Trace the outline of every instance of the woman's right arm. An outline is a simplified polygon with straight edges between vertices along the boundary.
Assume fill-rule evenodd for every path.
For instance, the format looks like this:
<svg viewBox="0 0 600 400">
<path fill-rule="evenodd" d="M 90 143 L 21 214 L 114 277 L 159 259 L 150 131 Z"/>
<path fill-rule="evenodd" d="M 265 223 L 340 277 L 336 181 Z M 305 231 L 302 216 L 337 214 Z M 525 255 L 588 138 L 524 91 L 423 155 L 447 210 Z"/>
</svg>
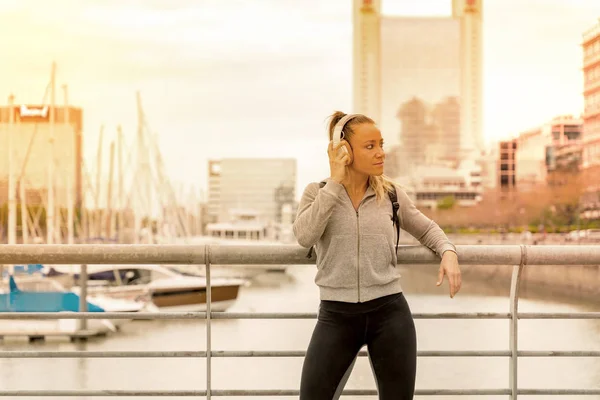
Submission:
<svg viewBox="0 0 600 400">
<path fill-rule="evenodd" d="M 300 202 L 296 218 L 293 225 L 293 232 L 299 244 L 305 248 L 309 248 L 317 242 L 324 232 L 330 217 L 336 204 L 340 201 L 340 195 L 344 189 L 343 185 L 332 180 L 328 180 L 325 186 L 324 185 L 321 189 L 319 183 L 311 183 L 305 189 Z"/>
</svg>

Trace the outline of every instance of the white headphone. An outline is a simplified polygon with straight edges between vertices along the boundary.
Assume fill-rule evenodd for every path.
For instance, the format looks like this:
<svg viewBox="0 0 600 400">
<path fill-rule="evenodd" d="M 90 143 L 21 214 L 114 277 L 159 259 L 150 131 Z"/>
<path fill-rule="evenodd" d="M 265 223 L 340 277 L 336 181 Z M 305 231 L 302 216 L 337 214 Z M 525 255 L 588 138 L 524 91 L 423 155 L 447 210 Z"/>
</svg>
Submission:
<svg viewBox="0 0 600 400">
<path fill-rule="evenodd" d="M 348 114 L 343 117 L 340 120 L 335 126 L 333 132 L 332 139 L 334 147 L 338 145 L 345 136 L 343 130 L 346 124 L 352 119 L 360 115 L 361 114 Z M 346 146 L 342 146 L 343 151 L 348 152 Z"/>
</svg>

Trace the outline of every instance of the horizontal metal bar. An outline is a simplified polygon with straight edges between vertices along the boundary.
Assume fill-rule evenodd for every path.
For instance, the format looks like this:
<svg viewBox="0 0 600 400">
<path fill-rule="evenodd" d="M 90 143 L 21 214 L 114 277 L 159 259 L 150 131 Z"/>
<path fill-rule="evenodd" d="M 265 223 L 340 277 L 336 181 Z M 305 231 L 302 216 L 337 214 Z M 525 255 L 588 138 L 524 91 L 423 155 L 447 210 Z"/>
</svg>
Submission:
<svg viewBox="0 0 600 400">
<path fill-rule="evenodd" d="M 412 314 L 414 319 L 511 319 L 510 313 L 485 313 L 475 312 L 473 313 L 416 313 Z"/>
<path fill-rule="evenodd" d="M 240 312 L 236 313 L 232 312 L 213 312 L 211 316 L 212 319 L 315 319 L 318 315 L 315 313 L 244 313 Z M 510 313 L 414 313 L 412 318 L 419 319 L 510 319 Z"/>
<path fill-rule="evenodd" d="M 76 312 L 69 313 L 61 312 L 8 312 L 4 313 L 0 312 L 0 320 L 29 320 L 72 319 L 121 319 L 144 320 L 158 320 L 191 319 L 206 319 L 206 312 L 172 312 L 168 313 L 156 312 Z"/>
<path fill-rule="evenodd" d="M 582 313 L 519 313 L 518 316 L 519 319 L 600 319 L 600 312 L 586 312 Z"/>
<path fill-rule="evenodd" d="M 233 312 L 211 312 L 211 319 L 222 319 L 226 320 L 237 319 L 316 319 L 317 315 L 316 313 L 281 313 L 277 312 L 267 313 L 255 313 Z"/>
<path fill-rule="evenodd" d="M 519 357 L 600 357 L 600 351 L 519 351 L 518 354 Z"/>
<path fill-rule="evenodd" d="M 212 357 L 303 357 L 306 355 L 306 351 L 212 351 Z M 504 357 L 511 356 L 509 351 L 433 351 L 418 351 L 417 354 L 420 357 Z M 358 356 L 363 357 L 368 356 L 368 352 L 364 351 L 359 351 Z"/>
<path fill-rule="evenodd" d="M 503 395 L 509 394 L 508 389 L 425 389 L 421 390 L 417 389 L 414 395 L 424 395 L 428 396 L 439 395 Z M 212 390 L 211 393 L 214 396 L 230 396 L 232 397 L 241 396 L 299 396 L 299 390 Z M 361 389 L 347 389 L 349 390 L 344 390 L 342 394 L 348 396 L 377 396 L 377 390 Z"/>
<path fill-rule="evenodd" d="M 109 312 L 76 312 L 72 313 L 56 312 L 24 312 L 22 313 L 10 312 L 0 313 L 0 320 L 24 320 L 41 319 L 45 320 L 54 319 L 127 319 L 144 320 L 167 319 L 197 319 L 202 320 L 206 319 L 206 312 L 187 312 L 153 313 L 149 312 L 139 313 Z M 214 312 L 210 314 L 212 319 L 224 319 L 228 320 L 235 319 L 316 319 L 317 313 L 244 313 L 222 312 Z M 505 313 L 416 313 L 412 315 L 416 319 L 509 319 L 511 314 Z"/>
<path fill-rule="evenodd" d="M 600 395 L 600 388 L 595 389 L 519 389 L 517 394 L 526 395 Z"/>
<path fill-rule="evenodd" d="M 314 264 L 316 258 L 306 258 L 307 249 L 297 245 L 105 245 L 0 245 L 0 264 L 32 263 L 63 264 L 156 264 L 205 264 L 207 261 L 214 265 L 239 264 L 256 264 L 260 265 L 277 264 Z M 549 245 L 547 246 L 527 246 L 527 265 L 600 265 L 600 245 Z M 515 265 L 521 263 L 521 245 L 456 245 L 461 265 Z M 398 250 L 398 264 L 432 264 L 439 263 L 439 257 L 426 246 L 401 246 Z"/>
<path fill-rule="evenodd" d="M 8 390 L 6 391 L 0 391 L 0 397 L 25 397 L 29 396 L 34 397 L 74 397 L 78 396 L 99 397 L 124 396 L 132 397 L 137 396 L 176 396 L 183 397 L 206 396 L 206 390 L 182 390 L 160 391 L 113 390 Z M 426 389 L 415 391 L 415 395 L 477 395 L 481 396 L 488 395 L 506 395 L 510 393 L 508 389 Z M 267 390 L 216 390 L 212 389 L 210 395 L 222 397 L 227 396 L 231 397 L 254 396 L 299 396 L 299 390 L 279 390 L 275 389 Z M 342 395 L 359 396 L 377 396 L 377 390 L 365 390 L 355 389 L 353 390 L 344 390 Z"/>
<path fill-rule="evenodd" d="M 208 355 L 206 351 L 2 351 L 0 355 L 0 359 L 7 358 L 193 358 L 204 358 Z M 303 350 L 295 351 L 222 351 L 216 350 L 211 353 L 212 357 L 228 358 L 251 357 L 304 357 L 307 352 Z M 430 351 L 417 351 L 418 357 L 511 357 L 511 352 L 507 350 L 487 351 L 482 350 L 456 351 Z M 600 357 L 600 351 L 518 351 L 518 357 Z M 367 351 L 361 351 L 358 355 L 363 358 L 368 355 Z"/>
<path fill-rule="evenodd" d="M 78 397 L 82 396 L 93 397 L 103 397 L 124 396 L 129 397 L 152 396 L 178 396 L 183 397 L 206 396 L 206 390 L 164 390 L 160 391 L 122 390 L 4 390 L 0 392 L 0 397 Z"/>
<path fill-rule="evenodd" d="M 191 319 L 206 320 L 206 312 L 138 312 L 134 313 L 126 312 L 75 312 L 71 313 L 57 312 L 8 312 L 0 314 L 0 320 L 28 320 L 39 319 L 43 320 L 66 319 L 121 319 L 144 320 L 166 320 Z M 212 312 L 210 318 L 227 320 L 236 319 L 316 319 L 317 313 L 258 313 Z M 510 313 L 476 313 L 414 313 L 412 318 L 419 319 L 510 319 Z M 600 319 L 600 312 L 585 312 L 583 313 L 518 313 L 518 319 Z"/>
<path fill-rule="evenodd" d="M 22 245 L 0 245 L 0 264 L 14 264 L 18 263 L 41 264 L 113 264 L 206 264 L 206 246 L 176 245 L 108 245 L 101 244 L 91 245 L 87 244 L 33 245 L 26 244 Z M 79 265 L 72 266 L 79 269 Z"/>
<path fill-rule="evenodd" d="M 98 397 L 124 396 L 128 397 L 147 396 L 176 396 L 183 397 L 206 396 L 206 390 L 182 390 L 158 391 L 112 390 L 9 390 L 0 392 L 0 397 L 75 397 L 79 396 Z M 506 389 L 427 389 L 421 390 L 417 389 L 414 394 L 420 396 L 455 395 L 471 395 L 476 396 L 509 395 L 510 391 Z M 253 396 L 299 396 L 299 390 L 211 390 L 211 395 L 221 397 L 228 396 L 232 397 Z M 519 389 L 517 394 L 524 395 L 600 395 L 600 389 Z M 363 396 L 377 396 L 377 390 L 345 390 L 342 395 Z"/>
<path fill-rule="evenodd" d="M 189 358 L 193 357 L 202 358 L 206 357 L 206 351 L 2 351 L 0 354 L 0 359 L 7 358 L 175 358 L 182 357 Z"/>
<path fill-rule="evenodd" d="M 0 359 L 7 358 L 122 358 L 178 358 L 182 357 L 189 358 L 193 357 L 198 358 L 205 358 L 207 355 L 207 351 L 4 351 L 0 353 Z M 218 351 L 212 350 L 211 357 L 231 358 L 246 357 L 303 357 L 307 354 L 305 350 L 293 351 Z M 510 351 L 419 351 L 417 356 L 424 357 L 501 357 L 510 356 Z M 359 356 L 364 357 L 369 354 L 365 351 L 360 351 Z"/>
</svg>

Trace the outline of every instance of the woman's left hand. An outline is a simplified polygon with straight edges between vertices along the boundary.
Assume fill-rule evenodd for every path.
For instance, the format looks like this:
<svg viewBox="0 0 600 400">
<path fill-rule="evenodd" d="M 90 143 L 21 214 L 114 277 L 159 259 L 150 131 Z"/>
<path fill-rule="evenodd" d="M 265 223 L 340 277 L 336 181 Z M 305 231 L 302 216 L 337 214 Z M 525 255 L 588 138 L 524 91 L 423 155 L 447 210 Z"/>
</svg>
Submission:
<svg viewBox="0 0 600 400">
<path fill-rule="evenodd" d="M 440 286 L 443 282 L 444 278 L 444 274 L 448 276 L 449 287 L 450 291 L 450 297 L 453 298 L 457 294 L 461 287 L 461 274 L 458 262 L 458 258 L 456 253 L 452 251 L 445 251 L 442 257 L 438 277 L 438 281 L 435 286 Z"/>
</svg>

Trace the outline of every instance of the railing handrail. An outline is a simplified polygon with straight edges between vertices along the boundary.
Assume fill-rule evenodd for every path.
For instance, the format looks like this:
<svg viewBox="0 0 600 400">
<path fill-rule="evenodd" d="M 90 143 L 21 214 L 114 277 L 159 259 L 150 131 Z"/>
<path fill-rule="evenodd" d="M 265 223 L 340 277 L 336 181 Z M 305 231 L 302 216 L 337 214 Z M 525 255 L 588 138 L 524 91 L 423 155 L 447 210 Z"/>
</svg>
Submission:
<svg viewBox="0 0 600 400">
<path fill-rule="evenodd" d="M 308 249 L 295 245 L 157 245 L 115 245 L 109 244 L 91 245 L 87 244 L 73 245 L 8 245 L 2 244 L 0 248 L 0 264 L 36 263 L 47 264 L 92 264 L 204 264 L 208 263 L 220 265 L 237 264 L 255 265 L 294 264 L 314 264 L 315 256 L 307 258 Z M 526 249 L 528 261 L 526 265 L 565 265 L 600 264 L 600 245 L 456 245 L 460 265 L 516 265 L 522 262 L 522 248 Z M 432 264 L 439 263 L 439 258 L 432 250 L 420 245 L 405 245 L 398 248 L 398 264 Z"/>
</svg>

